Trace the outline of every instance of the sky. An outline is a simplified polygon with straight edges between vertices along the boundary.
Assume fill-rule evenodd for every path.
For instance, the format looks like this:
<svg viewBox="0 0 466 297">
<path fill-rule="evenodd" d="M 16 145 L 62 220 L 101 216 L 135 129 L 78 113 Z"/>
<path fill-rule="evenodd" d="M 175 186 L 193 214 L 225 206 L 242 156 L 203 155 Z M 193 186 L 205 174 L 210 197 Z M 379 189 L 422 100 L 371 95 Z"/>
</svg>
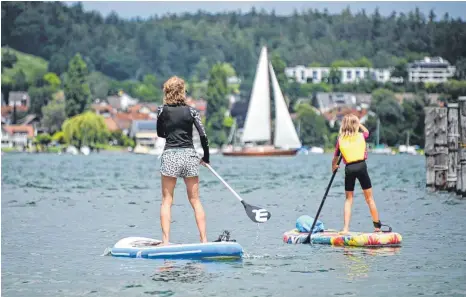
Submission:
<svg viewBox="0 0 466 297">
<path fill-rule="evenodd" d="M 466 14 L 466 2 L 440 1 L 424 1 L 420 2 L 412 1 L 408 2 L 394 1 L 390 2 L 374 1 L 369 2 L 361 1 L 357 2 L 331 1 L 286 2 L 282 1 L 202 1 L 166 1 L 162 2 L 150 1 L 83 1 L 82 4 L 86 11 L 95 10 L 106 16 L 114 10 L 120 17 L 126 18 L 141 17 L 143 19 L 157 14 L 160 16 L 169 13 L 180 13 L 189 12 L 194 13 L 199 10 L 214 13 L 229 11 L 239 11 L 246 12 L 250 11 L 253 6 L 258 10 L 262 8 L 269 12 L 275 9 L 276 15 L 288 15 L 292 14 L 294 9 L 299 11 L 302 9 L 317 9 L 321 11 L 326 7 L 330 13 L 338 13 L 348 6 L 354 13 L 364 8 L 369 15 L 378 7 L 381 14 L 387 16 L 393 11 L 400 12 L 407 12 L 415 9 L 416 5 L 426 16 L 432 8 L 439 19 L 447 12 L 454 18 L 461 17 L 464 21 Z M 64 1 L 70 6 L 77 1 Z"/>
</svg>

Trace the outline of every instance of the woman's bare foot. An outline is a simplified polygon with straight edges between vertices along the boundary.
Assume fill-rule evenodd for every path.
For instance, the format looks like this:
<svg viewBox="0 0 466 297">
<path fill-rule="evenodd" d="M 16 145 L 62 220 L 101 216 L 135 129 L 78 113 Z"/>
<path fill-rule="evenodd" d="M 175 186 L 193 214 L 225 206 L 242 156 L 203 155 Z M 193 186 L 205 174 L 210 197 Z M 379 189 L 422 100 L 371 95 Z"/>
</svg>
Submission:
<svg viewBox="0 0 466 297">
<path fill-rule="evenodd" d="M 375 228 L 374 231 L 374 233 L 381 232 L 381 229 L 379 228 Z"/>
<path fill-rule="evenodd" d="M 341 234 L 348 234 L 349 232 L 349 230 L 347 229 L 343 229 L 343 230 L 338 233 Z"/>
</svg>

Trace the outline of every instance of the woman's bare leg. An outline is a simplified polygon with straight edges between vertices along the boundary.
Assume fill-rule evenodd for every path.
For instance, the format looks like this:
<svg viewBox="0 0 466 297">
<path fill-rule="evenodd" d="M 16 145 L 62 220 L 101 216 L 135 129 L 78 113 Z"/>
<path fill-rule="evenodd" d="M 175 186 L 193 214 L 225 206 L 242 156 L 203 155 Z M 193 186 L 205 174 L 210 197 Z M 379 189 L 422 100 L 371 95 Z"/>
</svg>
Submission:
<svg viewBox="0 0 466 297">
<path fill-rule="evenodd" d="M 177 178 L 161 175 L 162 183 L 162 201 L 160 211 L 160 219 L 162 230 L 163 236 L 161 245 L 165 245 L 169 243 L 170 226 L 171 218 L 171 208 L 173 201 L 174 189 L 176 184 Z"/>
<path fill-rule="evenodd" d="M 349 232 L 349 225 L 351 217 L 351 211 L 353 200 L 353 191 L 345 191 L 346 197 L 344 209 L 344 227 L 342 232 L 345 233 Z"/>
<path fill-rule="evenodd" d="M 196 177 L 188 177 L 184 178 L 185 183 L 186 185 L 188 198 L 191 205 L 194 211 L 195 215 L 196 223 L 199 230 L 200 237 L 200 241 L 203 243 L 207 242 L 205 213 L 199 198 L 199 179 L 196 175 Z"/>
<path fill-rule="evenodd" d="M 379 217 L 375 202 L 373 198 L 372 189 L 373 188 L 368 188 L 370 189 L 363 190 L 366 202 L 369 207 L 373 222 L 379 222 Z M 375 232 L 380 231 L 380 228 L 375 228 Z"/>
</svg>

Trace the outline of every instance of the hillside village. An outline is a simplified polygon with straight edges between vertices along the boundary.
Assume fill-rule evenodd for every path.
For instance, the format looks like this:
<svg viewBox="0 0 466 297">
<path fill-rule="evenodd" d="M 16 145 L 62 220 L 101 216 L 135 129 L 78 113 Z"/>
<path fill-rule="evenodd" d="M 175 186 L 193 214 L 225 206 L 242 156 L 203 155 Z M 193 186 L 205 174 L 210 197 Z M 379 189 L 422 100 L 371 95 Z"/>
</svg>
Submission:
<svg viewBox="0 0 466 297">
<path fill-rule="evenodd" d="M 137 98 L 133 98 L 121 90 L 117 95 L 94 99 L 90 107 L 93 112 L 104 117 L 106 126 L 110 132 L 118 131 L 135 140 L 136 147 L 142 147 L 153 150 L 157 145 L 156 121 L 157 119 L 156 112 L 158 104 L 150 102 L 143 102 Z M 29 113 L 30 103 L 29 93 L 22 91 L 16 91 L 9 94 L 9 105 L 5 103 L 2 96 L 2 148 L 16 148 L 23 150 L 33 147 L 34 138 L 43 133 L 48 133 L 48 129 L 42 125 L 38 118 L 33 114 Z M 325 118 L 330 127 L 334 127 L 342 118 L 345 114 L 352 113 L 357 114 L 363 123 L 367 118 L 371 102 L 371 94 L 363 93 L 339 92 L 315 92 L 309 97 L 298 97 L 299 104 L 305 102 L 314 106 L 316 112 Z M 426 57 L 424 61 L 416 61 L 409 66 L 409 78 L 415 82 L 434 83 L 444 82 L 454 74 L 454 68 L 440 58 L 431 59 Z M 358 67 L 345 67 L 340 69 L 341 84 L 356 84 L 362 81 L 372 79 L 380 82 L 395 81 L 390 76 L 391 69 L 376 70 Z M 302 83 L 321 83 L 328 75 L 330 68 L 297 66 L 286 68 L 285 73 L 289 79 Z M 240 122 L 244 122 L 247 109 L 247 101 L 240 101 L 238 96 L 231 94 L 229 113 Z M 207 103 L 205 99 L 188 97 L 188 104 L 200 111 L 202 116 L 206 117 Z M 398 103 L 415 98 L 416 93 L 394 93 Z M 441 94 L 432 93 L 427 95 L 430 104 L 442 104 L 439 100 Z M 22 119 L 17 119 L 16 124 L 12 124 L 14 112 L 26 115 Z M 228 79 L 237 83 L 238 78 L 234 77 Z M 296 112 L 291 116 L 296 120 Z"/>
</svg>

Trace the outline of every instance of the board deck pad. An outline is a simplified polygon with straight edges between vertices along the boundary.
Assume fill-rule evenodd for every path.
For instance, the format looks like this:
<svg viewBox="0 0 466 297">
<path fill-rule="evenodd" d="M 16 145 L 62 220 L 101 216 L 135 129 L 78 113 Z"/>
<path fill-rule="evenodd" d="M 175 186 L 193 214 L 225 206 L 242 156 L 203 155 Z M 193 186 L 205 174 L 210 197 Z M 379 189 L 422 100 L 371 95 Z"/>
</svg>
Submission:
<svg viewBox="0 0 466 297">
<path fill-rule="evenodd" d="M 322 232 L 315 233 L 311 237 L 311 242 L 314 244 L 321 244 L 337 246 L 375 247 L 389 247 L 400 246 L 402 241 L 402 237 L 399 233 L 393 232 L 372 232 L 374 233 L 356 232 L 341 233 L 338 231 L 329 229 Z M 283 236 L 283 242 L 290 244 L 299 244 L 305 241 L 309 233 L 305 232 L 300 232 L 296 229 L 292 229 L 292 230 L 285 232 Z"/>
<path fill-rule="evenodd" d="M 202 243 L 180 244 L 171 243 L 168 245 L 160 246 L 161 240 L 142 237 L 128 237 L 120 240 L 110 249 L 110 254 L 115 257 L 143 258 L 152 259 L 238 259 L 242 258 L 243 252 L 243 248 L 239 243 L 226 241 Z"/>
</svg>

